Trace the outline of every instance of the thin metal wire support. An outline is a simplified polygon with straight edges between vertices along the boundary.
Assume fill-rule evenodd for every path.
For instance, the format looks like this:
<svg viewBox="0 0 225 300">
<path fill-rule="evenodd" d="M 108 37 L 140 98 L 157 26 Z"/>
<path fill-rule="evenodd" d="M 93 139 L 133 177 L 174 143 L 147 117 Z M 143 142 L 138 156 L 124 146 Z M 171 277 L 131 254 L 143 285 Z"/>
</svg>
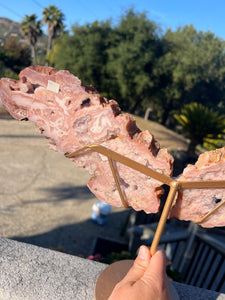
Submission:
<svg viewBox="0 0 225 300">
<path fill-rule="evenodd" d="M 177 193 L 179 189 L 186 189 L 221 188 L 225 188 L 225 180 L 211 181 L 181 181 L 173 179 L 165 175 L 151 169 L 120 154 L 105 147 L 101 145 L 88 145 L 82 148 L 81 148 L 74 152 L 65 155 L 66 157 L 71 158 L 75 157 L 76 155 L 89 149 L 89 150 L 97 152 L 107 157 L 109 162 L 113 177 L 115 181 L 122 203 L 125 208 L 129 208 L 129 205 L 125 198 L 122 190 L 120 186 L 116 171 L 114 162 L 118 162 L 155 179 L 169 186 L 170 190 L 165 203 L 153 240 L 150 250 L 151 255 L 154 255 L 157 250 L 158 245 L 167 219 L 172 205 Z M 200 224 L 222 206 L 225 204 L 225 200 L 224 200 L 206 214 L 200 219 L 194 222 Z"/>
</svg>

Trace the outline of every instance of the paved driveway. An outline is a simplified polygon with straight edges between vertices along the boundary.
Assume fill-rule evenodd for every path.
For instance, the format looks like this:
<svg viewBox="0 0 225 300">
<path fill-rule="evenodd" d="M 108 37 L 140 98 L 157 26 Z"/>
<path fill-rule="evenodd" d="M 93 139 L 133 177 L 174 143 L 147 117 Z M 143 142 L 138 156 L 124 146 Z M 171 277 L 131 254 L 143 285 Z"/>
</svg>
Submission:
<svg viewBox="0 0 225 300">
<path fill-rule="evenodd" d="M 124 242 L 125 238 L 120 236 L 121 231 L 126 221 L 129 211 L 122 208 L 113 208 L 111 213 L 105 226 L 101 227 L 92 223 L 90 219 L 92 207 L 96 199 L 86 186 L 89 176 L 84 169 L 79 169 L 68 159 L 61 154 L 49 149 L 47 141 L 35 128 L 30 122 L 20 122 L 15 120 L 0 119 L 0 232 L 0 236 L 19 240 L 45 247 L 58 248 L 64 249 L 66 253 L 70 253 L 86 257 L 92 253 L 95 241 L 97 237 L 104 237 Z"/>
</svg>

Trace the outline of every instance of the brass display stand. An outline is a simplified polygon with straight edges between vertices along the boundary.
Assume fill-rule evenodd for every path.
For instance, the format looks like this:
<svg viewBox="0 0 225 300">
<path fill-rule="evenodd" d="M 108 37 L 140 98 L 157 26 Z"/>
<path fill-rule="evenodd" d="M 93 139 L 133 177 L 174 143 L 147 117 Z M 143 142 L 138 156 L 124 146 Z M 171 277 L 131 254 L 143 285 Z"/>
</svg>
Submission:
<svg viewBox="0 0 225 300">
<path fill-rule="evenodd" d="M 179 181 L 157 172 L 120 154 L 100 145 L 88 145 L 72 153 L 66 155 L 66 157 L 72 158 L 82 152 L 89 150 L 97 152 L 107 157 L 122 203 L 125 208 L 129 207 L 121 189 L 114 165 L 114 161 L 118 162 L 127 166 L 157 180 L 164 184 L 168 185 L 170 187 L 168 195 L 165 203 L 163 209 L 150 249 L 150 253 L 152 257 L 156 253 L 160 239 L 172 205 L 174 199 L 179 189 L 188 189 L 221 188 L 225 188 L 225 180 L 211 181 Z M 132 259 L 131 260 L 119 261 L 111 265 L 101 273 L 96 284 L 95 294 L 96 300 L 106 300 L 110 295 L 116 283 L 122 279 L 133 263 Z M 202 222 L 217 210 L 223 205 L 225 204 L 225 198 L 214 209 L 210 211 L 200 219 L 194 222 L 199 224 Z"/>
</svg>

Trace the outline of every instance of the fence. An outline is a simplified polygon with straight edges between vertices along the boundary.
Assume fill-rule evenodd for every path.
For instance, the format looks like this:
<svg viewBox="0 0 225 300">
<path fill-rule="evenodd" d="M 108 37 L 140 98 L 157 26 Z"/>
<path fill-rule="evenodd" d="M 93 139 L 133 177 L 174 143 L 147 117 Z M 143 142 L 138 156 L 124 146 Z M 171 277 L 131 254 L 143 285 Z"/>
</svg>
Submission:
<svg viewBox="0 0 225 300">
<path fill-rule="evenodd" d="M 183 283 L 219 292 L 225 292 L 225 244 L 214 238 L 200 229 L 198 225 L 191 223 L 188 229 L 179 229 L 174 232 L 162 235 L 160 242 L 160 246 L 164 248 L 168 260 L 171 261 L 170 267 L 171 271 L 177 271 Z M 131 235 L 129 249 L 133 254 L 141 244 L 151 245 L 153 237 L 145 240 L 140 238 L 140 232 L 144 232 L 139 229 L 133 230 Z"/>
</svg>

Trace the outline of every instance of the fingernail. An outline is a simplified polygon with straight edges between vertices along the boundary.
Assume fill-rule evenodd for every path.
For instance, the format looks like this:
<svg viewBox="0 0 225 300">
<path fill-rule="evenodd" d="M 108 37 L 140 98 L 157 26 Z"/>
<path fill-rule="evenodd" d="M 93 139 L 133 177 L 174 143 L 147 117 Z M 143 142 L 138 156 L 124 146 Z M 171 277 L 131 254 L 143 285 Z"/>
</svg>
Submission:
<svg viewBox="0 0 225 300">
<path fill-rule="evenodd" d="M 146 247 L 142 246 L 141 246 L 139 250 L 139 251 L 138 255 L 139 259 L 144 260 L 146 260 L 148 256 L 147 255 L 147 251 L 149 251 Z"/>
</svg>

